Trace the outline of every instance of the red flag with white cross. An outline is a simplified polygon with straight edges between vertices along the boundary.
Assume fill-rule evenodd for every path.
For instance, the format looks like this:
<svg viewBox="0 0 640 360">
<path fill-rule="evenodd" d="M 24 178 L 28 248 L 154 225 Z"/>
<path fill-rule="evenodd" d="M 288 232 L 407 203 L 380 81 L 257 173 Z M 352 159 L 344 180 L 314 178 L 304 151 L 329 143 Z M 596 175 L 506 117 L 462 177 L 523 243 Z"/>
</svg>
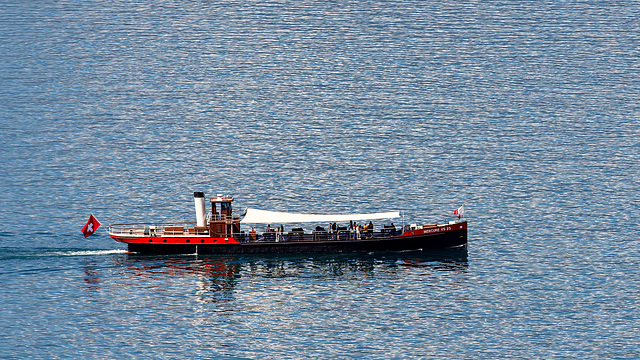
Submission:
<svg viewBox="0 0 640 360">
<path fill-rule="evenodd" d="M 87 223 L 82 229 L 81 231 L 83 232 L 85 238 L 94 234 L 97 229 L 101 225 L 99 221 L 91 214 Z"/>
</svg>

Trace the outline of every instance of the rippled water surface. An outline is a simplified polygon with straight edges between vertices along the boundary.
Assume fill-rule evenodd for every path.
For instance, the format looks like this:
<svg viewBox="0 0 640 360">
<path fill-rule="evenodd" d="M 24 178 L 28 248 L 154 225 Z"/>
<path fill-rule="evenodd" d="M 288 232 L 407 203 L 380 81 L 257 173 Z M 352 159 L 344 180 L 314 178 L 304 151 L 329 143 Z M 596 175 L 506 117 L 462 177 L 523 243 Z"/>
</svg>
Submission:
<svg viewBox="0 0 640 360">
<path fill-rule="evenodd" d="M 0 10 L 0 280 L 0 358 L 451 358 L 640 358 L 639 196 L 640 116 L 640 6 L 639 2 L 571 1 L 518 2 L 493 0 L 480 2 L 428 1 L 66 1 L 3 1 Z M 193 221 L 192 191 L 233 194 L 236 206 L 299 212 L 332 213 L 405 210 L 410 223 L 451 220 L 453 210 L 464 203 L 469 223 L 469 248 L 461 251 L 270 257 L 137 256 L 109 238 L 104 230 L 109 223 L 156 221 Z M 85 240 L 79 232 L 91 212 L 104 224 L 97 234 Z"/>
</svg>

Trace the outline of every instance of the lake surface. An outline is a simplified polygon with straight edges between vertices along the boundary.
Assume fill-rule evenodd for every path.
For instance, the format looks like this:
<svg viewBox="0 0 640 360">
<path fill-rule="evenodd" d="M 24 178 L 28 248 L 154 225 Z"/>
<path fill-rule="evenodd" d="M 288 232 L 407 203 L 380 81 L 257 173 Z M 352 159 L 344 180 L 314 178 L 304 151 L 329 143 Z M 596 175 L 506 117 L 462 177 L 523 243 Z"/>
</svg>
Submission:
<svg viewBox="0 0 640 360">
<path fill-rule="evenodd" d="M 382 358 L 640 358 L 640 195 L 640 3 L 593 1 L 364 1 L 68 1 L 3 1 L 0 12 L 0 290 L 0 358 L 58 358 Z M 464 203 L 469 224 L 469 248 L 457 251 L 252 257 L 138 256 L 107 236 L 108 223 L 194 221 L 193 191 L 234 195 L 236 207 L 311 213 L 370 212 L 404 210 L 410 223 L 452 220 L 453 210 Z M 92 212 L 103 224 L 96 235 L 85 239 L 80 230 Z"/>
</svg>

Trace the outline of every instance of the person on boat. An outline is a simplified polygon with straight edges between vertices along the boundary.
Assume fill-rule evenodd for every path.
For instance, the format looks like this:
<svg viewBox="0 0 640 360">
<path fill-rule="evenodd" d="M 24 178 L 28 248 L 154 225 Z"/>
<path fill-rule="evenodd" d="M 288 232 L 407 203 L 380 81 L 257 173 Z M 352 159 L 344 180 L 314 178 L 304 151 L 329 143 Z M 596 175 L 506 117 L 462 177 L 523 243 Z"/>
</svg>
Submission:
<svg viewBox="0 0 640 360">
<path fill-rule="evenodd" d="M 279 226 L 274 230 L 275 232 L 275 241 L 278 242 L 280 241 L 280 235 L 281 237 L 280 228 Z"/>
<path fill-rule="evenodd" d="M 356 235 L 356 237 L 359 241 L 361 238 L 361 236 L 360 232 L 361 228 L 359 224 L 356 224 L 355 227 Z"/>
</svg>

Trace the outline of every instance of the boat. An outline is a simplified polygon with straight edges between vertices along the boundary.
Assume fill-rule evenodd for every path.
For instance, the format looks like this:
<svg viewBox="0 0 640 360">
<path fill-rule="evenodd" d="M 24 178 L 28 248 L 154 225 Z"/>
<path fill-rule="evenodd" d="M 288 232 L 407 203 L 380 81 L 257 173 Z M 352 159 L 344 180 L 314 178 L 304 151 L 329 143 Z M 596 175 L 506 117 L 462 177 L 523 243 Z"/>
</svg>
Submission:
<svg viewBox="0 0 640 360">
<path fill-rule="evenodd" d="M 363 214 L 332 215 L 287 213 L 248 208 L 242 216 L 233 215 L 233 197 L 220 194 L 210 199 L 211 211 L 207 213 L 204 193 L 197 190 L 194 194 L 196 222 L 174 223 L 145 223 L 113 224 L 109 226 L 109 235 L 116 241 L 127 244 L 129 252 L 145 254 L 253 254 L 366 252 L 441 249 L 467 246 L 467 221 L 462 219 L 434 224 L 404 224 L 404 213 L 399 211 Z M 402 217 L 402 224 L 399 228 L 391 222 L 375 229 L 372 220 L 391 219 Z M 326 224 L 313 226 L 311 231 L 306 231 L 299 224 Z M 266 229 L 258 233 L 253 225 L 266 225 Z M 284 223 L 296 225 L 285 231 Z M 357 222 L 363 221 L 364 226 Z"/>
</svg>

